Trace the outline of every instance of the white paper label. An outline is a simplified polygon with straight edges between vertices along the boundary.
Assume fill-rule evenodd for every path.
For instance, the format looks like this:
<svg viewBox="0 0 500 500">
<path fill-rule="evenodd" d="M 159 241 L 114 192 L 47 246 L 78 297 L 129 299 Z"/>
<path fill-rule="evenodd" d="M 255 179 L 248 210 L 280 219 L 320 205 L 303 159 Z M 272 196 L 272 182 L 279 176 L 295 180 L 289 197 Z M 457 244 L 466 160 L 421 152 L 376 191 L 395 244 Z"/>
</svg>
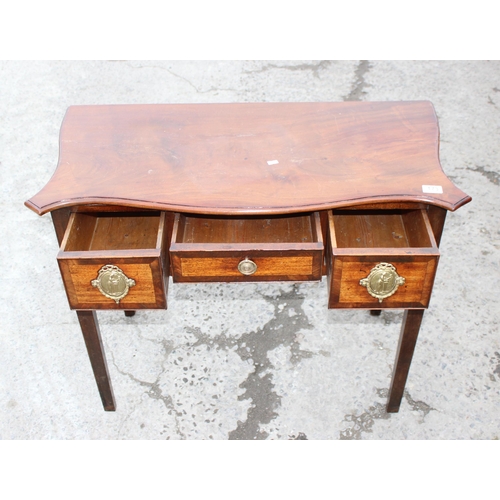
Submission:
<svg viewBox="0 0 500 500">
<path fill-rule="evenodd" d="M 438 185 L 422 185 L 422 191 L 425 193 L 443 194 L 443 190 L 442 186 Z"/>
<path fill-rule="evenodd" d="M 268 163 L 266 164 L 270 165 L 274 165 L 279 163 L 279 161 L 277 160 L 271 160 L 266 162 Z"/>
</svg>

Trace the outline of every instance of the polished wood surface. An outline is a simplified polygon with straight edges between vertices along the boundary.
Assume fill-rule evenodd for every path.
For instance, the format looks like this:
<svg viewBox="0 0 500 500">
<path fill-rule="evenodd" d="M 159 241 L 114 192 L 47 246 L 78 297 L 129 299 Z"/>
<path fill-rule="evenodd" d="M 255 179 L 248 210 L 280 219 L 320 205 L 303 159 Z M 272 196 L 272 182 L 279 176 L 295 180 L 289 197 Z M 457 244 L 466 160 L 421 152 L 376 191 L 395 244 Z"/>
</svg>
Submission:
<svg viewBox="0 0 500 500">
<path fill-rule="evenodd" d="M 102 402 L 105 411 L 115 411 L 116 407 L 110 378 L 103 346 L 99 327 L 95 311 L 77 311 L 77 315 L 83 335 L 89 358 Z"/>
<path fill-rule="evenodd" d="M 445 222 L 446 218 L 447 210 L 440 207 L 429 205 L 427 209 L 429 220 L 432 228 L 436 243 L 439 247 L 440 244 Z"/>
<path fill-rule="evenodd" d="M 370 203 L 393 202 L 425 202 L 453 211 L 471 198 L 454 186 L 442 171 L 438 157 L 439 131 L 433 105 L 426 101 L 405 102 L 275 103 L 126 105 L 74 106 L 68 108 L 60 133 L 60 155 L 57 170 L 46 186 L 25 205 L 40 214 L 62 207 L 94 203 L 209 214 L 273 214 L 309 211 Z M 423 192 L 423 185 L 439 186 L 443 194 Z"/>
<path fill-rule="evenodd" d="M 376 316 L 384 308 L 404 308 L 405 312 L 386 411 L 398 412 L 423 315 L 429 304 L 439 256 L 438 248 L 447 214 L 472 200 L 445 176 L 439 162 L 439 131 L 433 105 L 426 101 L 407 102 L 280 103 L 70 106 L 61 128 L 59 164 L 50 182 L 25 205 L 39 214 L 51 212 L 60 248 L 58 260 L 71 308 L 76 310 L 105 410 L 116 408 L 94 309 L 121 309 L 130 317 L 137 308 L 165 308 L 169 274 L 178 282 L 219 281 L 305 281 L 328 276 L 328 307 L 365 308 Z M 405 280 L 393 295 L 380 302 L 359 283 L 380 262 L 391 263 Z M 103 265 L 116 265 L 137 282 L 117 304 L 90 285 Z M 253 275 L 243 275 L 237 265 L 244 259 L 250 259 L 258 266 Z"/>
<path fill-rule="evenodd" d="M 386 408 L 388 413 L 397 413 L 399 410 L 411 364 L 424 312 L 423 310 L 405 310 L 396 354 L 388 400 Z"/>
<path fill-rule="evenodd" d="M 61 208 L 63 209 L 58 209 L 51 212 L 51 216 L 54 228 L 59 246 L 60 246 L 64 238 L 66 231 L 72 212 L 71 208 Z"/>
<path fill-rule="evenodd" d="M 179 257 L 173 256 L 174 275 L 174 282 L 216 282 L 220 281 L 241 282 L 268 281 L 296 281 L 318 280 L 321 276 L 321 260 L 320 255 L 304 251 L 299 253 L 291 251 L 285 252 L 268 252 L 254 251 L 249 256 L 246 251 L 235 256 L 220 252 L 219 256 Z M 257 270 L 254 274 L 247 276 L 238 271 L 238 265 L 244 258 L 250 258 L 257 266 Z"/>
<path fill-rule="evenodd" d="M 437 257 L 416 257 L 410 258 L 387 256 L 374 258 L 369 256 L 365 257 L 341 257 L 336 259 L 333 266 L 332 283 L 329 302 L 329 308 L 364 308 L 368 309 L 383 308 L 427 308 L 429 303 L 437 266 Z M 374 267 L 382 261 L 390 263 L 394 265 L 399 276 L 405 277 L 405 284 L 400 286 L 394 295 L 386 298 L 381 302 L 369 294 L 365 287 L 360 285 L 360 280 L 366 278 Z"/>
<path fill-rule="evenodd" d="M 165 213 L 117 213 L 113 217 L 109 212 L 101 213 L 76 213 L 71 214 L 57 258 L 71 309 L 79 310 L 90 309 L 124 309 L 125 310 L 167 308 L 166 296 L 168 284 L 169 264 L 167 245 L 168 231 L 166 227 L 168 219 Z M 135 286 L 130 288 L 128 294 L 117 303 L 104 295 L 90 283 L 96 279 L 101 268 L 109 264 L 118 266 L 127 277 L 135 280 Z"/>
<path fill-rule="evenodd" d="M 174 222 L 170 252 L 174 282 L 199 282 L 234 281 L 238 282 L 271 281 L 296 281 L 321 280 L 323 268 L 324 245 L 319 213 L 314 212 L 311 214 L 286 217 L 267 217 L 263 218 L 249 217 L 242 218 L 226 217 L 217 218 L 207 217 L 194 217 L 176 213 Z M 238 269 L 238 264 L 245 259 L 250 259 L 258 266 L 254 274 L 244 275 Z"/>
<path fill-rule="evenodd" d="M 329 212 L 329 238 L 327 248 L 327 261 L 329 288 L 329 308 L 364 308 L 371 309 L 382 308 L 424 308 L 428 307 L 439 259 L 439 252 L 426 210 L 394 211 L 347 211 Z M 360 280 L 366 278 L 374 267 L 381 262 L 393 264 L 399 276 L 405 277 L 405 283 L 399 287 L 394 295 L 386 298 L 381 302 L 369 294 L 366 288 L 360 285 Z"/>
</svg>

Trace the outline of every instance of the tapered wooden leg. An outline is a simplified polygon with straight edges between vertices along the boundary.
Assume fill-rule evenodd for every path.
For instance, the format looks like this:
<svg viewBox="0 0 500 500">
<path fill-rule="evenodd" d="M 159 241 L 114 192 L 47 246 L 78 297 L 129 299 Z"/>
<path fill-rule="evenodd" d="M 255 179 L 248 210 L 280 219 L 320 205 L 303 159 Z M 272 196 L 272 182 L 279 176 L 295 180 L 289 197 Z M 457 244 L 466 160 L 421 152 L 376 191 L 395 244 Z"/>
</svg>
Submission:
<svg viewBox="0 0 500 500">
<path fill-rule="evenodd" d="M 115 411 L 115 403 L 102 342 L 98 323 L 95 311 L 76 311 L 85 342 L 91 364 L 102 402 L 105 411 Z"/>
<path fill-rule="evenodd" d="M 387 406 L 387 412 L 391 413 L 395 413 L 399 411 L 400 406 L 416 343 L 423 316 L 424 310 L 405 310 L 397 351 Z"/>
<path fill-rule="evenodd" d="M 126 317 L 133 317 L 136 313 L 136 311 L 134 310 L 125 310 L 124 312 Z"/>
<path fill-rule="evenodd" d="M 370 314 L 373 316 L 379 316 L 381 315 L 381 311 L 380 309 L 378 310 L 370 310 Z"/>
</svg>

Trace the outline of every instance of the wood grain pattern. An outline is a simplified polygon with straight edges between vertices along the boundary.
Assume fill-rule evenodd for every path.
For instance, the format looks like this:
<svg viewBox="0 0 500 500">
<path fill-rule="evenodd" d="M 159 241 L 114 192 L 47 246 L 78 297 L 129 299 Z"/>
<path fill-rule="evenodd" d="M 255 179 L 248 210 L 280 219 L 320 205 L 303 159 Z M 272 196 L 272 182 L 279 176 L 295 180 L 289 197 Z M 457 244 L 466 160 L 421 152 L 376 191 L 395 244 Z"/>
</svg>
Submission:
<svg viewBox="0 0 500 500">
<path fill-rule="evenodd" d="M 111 383 L 99 327 L 95 311 L 77 311 L 77 315 L 83 335 L 89 358 L 102 402 L 105 411 L 115 411 L 116 407 Z"/>
<path fill-rule="evenodd" d="M 439 253 L 426 210 L 381 212 L 353 211 L 329 212 L 329 237 L 327 259 L 329 282 L 329 308 L 365 308 L 369 309 L 390 308 L 426 308 L 429 304 L 439 257 Z M 394 295 L 386 298 L 381 302 L 369 294 L 366 288 L 360 285 L 360 280 L 367 277 L 375 266 L 382 262 L 387 262 L 395 267 L 398 275 L 405 278 L 405 283 L 399 287 Z"/>
<path fill-rule="evenodd" d="M 230 255 L 226 254 L 222 257 L 215 257 L 211 255 L 196 257 L 186 257 L 174 258 L 174 282 L 216 281 L 247 282 L 256 281 L 304 281 L 321 279 L 321 252 L 268 252 L 264 253 L 256 251 L 249 254 L 243 253 L 235 257 L 232 251 Z M 238 264 L 245 258 L 251 259 L 257 266 L 257 271 L 250 276 L 242 275 L 238 268 Z"/>
<path fill-rule="evenodd" d="M 421 323 L 423 318 L 424 310 L 405 310 L 396 355 L 387 405 L 387 413 L 395 413 L 399 411 L 400 406 L 413 355 L 417 340 Z"/>
<path fill-rule="evenodd" d="M 253 277 L 266 276 L 313 275 L 313 256 L 298 255 L 298 256 L 263 257 L 259 259 L 251 258 L 257 265 L 257 270 Z M 212 277 L 221 275 L 229 277 L 241 276 L 241 274 L 237 267 L 242 258 L 181 258 L 181 268 L 183 277 L 202 276 Z"/>
<path fill-rule="evenodd" d="M 67 206 L 96 203 L 205 214 L 283 214 L 381 202 L 422 202 L 453 210 L 470 201 L 470 197 L 453 185 L 443 172 L 438 158 L 439 132 L 433 105 L 426 101 L 404 102 L 272 103 L 75 106 L 68 108 L 61 130 L 59 163 L 55 173 L 46 186 L 35 196 L 26 202 L 27 206 L 39 214 Z M 442 194 L 423 193 L 422 185 L 441 185 Z"/>
<path fill-rule="evenodd" d="M 285 217 L 247 217 L 243 218 L 227 217 L 201 217 L 187 216 L 180 214 L 181 220 L 178 230 L 176 242 L 181 243 L 191 243 L 195 244 L 212 243 L 238 244 L 243 243 L 297 243 L 319 241 L 315 232 L 316 228 L 310 214 L 297 216 L 293 215 Z"/>
<path fill-rule="evenodd" d="M 403 222 L 400 213 L 386 213 L 374 211 L 372 212 L 364 212 L 358 215 L 358 212 L 349 212 L 346 216 L 340 213 L 335 216 L 335 229 L 337 241 L 337 246 L 345 248 L 400 248 L 409 246 Z"/>
<path fill-rule="evenodd" d="M 132 263 L 126 261 L 122 262 L 115 260 L 111 262 L 102 259 L 99 263 L 89 262 L 84 259 L 74 260 L 70 259 L 64 260 L 59 261 L 66 286 L 71 308 L 76 309 L 136 309 L 164 307 L 164 304 L 157 304 L 157 295 L 162 296 L 163 294 L 155 289 L 155 283 L 161 278 L 158 274 L 158 259 L 151 260 L 143 263 L 136 262 Z M 127 295 L 117 305 L 114 300 L 107 298 L 96 288 L 91 285 L 91 281 L 97 278 L 99 271 L 106 263 L 116 265 L 122 270 L 127 277 L 135 280 L 135 286 L 131 287 Z"/>
<path fill-rule="evenodd" d="M 248 281 L 321 279 L 322 273 L 328 273 L 329 307 L 361 307 L 376 313 L 383 308 L 406 308 L 387 411 L 398 412 L 423 313 L 429 302 L 439 256 L 438 248 L 447 210 L 455 210 L 472 199 L 446 178 L 439 163 L 439 129 L 432 103 L 425 101 L 405 102 L 281 103 L 75 106 L 68 108 L 61 130 L 59 164 L 48 184 L 25 205 L 40 215 L 51 211 L 60 247 L 58 260 L 70 304 L 77 312 L 104 407 L 113 411 L 115 406 L 95 312 L 83 309 L 124 309 L 130 316 L 135 309 L 165 307 L 169 272 L 178 281 Z M 390 262 L 407 281 L 381 304 L 358 283 L 379 262 Z M 136 284 L 118 305 L 90 285 L 105 264 L 118 265 Z M 247 256 L 257 263 L 257 272 L 249 277 L 240 274 L 236 265 Z M 424 192 L 423 184 L 439 188 L 433 193 Z M 138 210 L 158 210 L 157 214 L 130 212 Z"/>
<path fill-rule="evenodd" d="M 168 284 L 169 263 L 167 245 L 168 230 L 166 226 L 167 218 L 165 214 L 146 214 L 136 213 L 125 216 L 119 214 L 83 213 L 74 213 L 70 216 L 67 229 L 57 258 L 71 309 L 83 310 L 88 309 L 122 309 L 126 310 L 167 308 L 166 296 Z M 100 269 L 107 264 L 117 265 L 127 277 L 135 281 L 135 285 L 130 288 L 128 294 L 117 303 L 104 295 L 90 283 L 97 278 Z"/>
<path fill-rule="evenodd" d="M 157 244 L 158 232 L 160 228 L 160 213 L 148 213 L 141 215 L 136 212 L 123 214 L 119 212 L 115 213 L 110 212 L 104 213 L 77 213 L 73 214 L 71 223 L 72 227 L 65 243 L 65 251 L 90 251 L 113 250 L 127 250 L 156 248 Z"/>
<path fill-rule="evenodd" d="M 439 246 L 441 239 L 446 217 L 447 211 L 441 207 L 433 206 L 428 206 L 428 212 L 429 220 L 434 234 L 437 246 Z"/>
<path fill-rule="evenodd" d="M 341 272 L 340 279 L 333 288 L 331 299 L 335 302 L 335 307 L 355 308 L 353 307 L 376 308 L 380 307 L 405 308 L 411 307 L 416 308 L 428 307 L 437 263 L 436 257 L 413 258 L 410 262 L 405 258 L 403 262 L 399 262 L 392 256 L 361 261 L 358 257 L 349 262 L 348 258 L 338 259 Z M 368 293 L 367 289 L 359 284 L 360 280 L 367 277 L 372 269 L 380 262 L 387 262 L 393 264 L 396 268 L 398 275 L 405 278 L 405 284 L 400 286 L 395 294 L 384 299 L 382 303 Z"/>
<path fill-rule="evenodd" d="M 53 224 L 59 246 L 61 245 L 72 213 L 71 208 L 63 208 L 52 211 L 51 214 Z"/>
<path fill-rule="evenodd" d="M 174 223 L 170 253 L 172 264 L 172 274 L 174 282 L 239 281 L 304 281 L 321 279 L 322 273 L 324 245 L 320 217 L 318 212 L 301 216 L 262 218 L 233 218 L 193 217 L 182 214 L 176 214 Z M 238 264 L 246 258 L 251 259 L 257 266 L 257 271 L 251 275 L 243 275 L 238 269 Z"/>
</svg>

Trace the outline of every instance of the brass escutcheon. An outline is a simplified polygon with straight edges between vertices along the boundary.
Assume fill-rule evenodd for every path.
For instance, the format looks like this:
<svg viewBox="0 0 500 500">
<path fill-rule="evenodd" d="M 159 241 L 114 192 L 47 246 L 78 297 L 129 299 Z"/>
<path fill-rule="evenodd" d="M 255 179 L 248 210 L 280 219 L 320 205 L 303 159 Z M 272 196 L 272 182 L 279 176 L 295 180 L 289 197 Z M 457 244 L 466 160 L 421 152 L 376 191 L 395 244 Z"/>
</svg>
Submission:
<svg viewBox="0 0 500 500">
<path fill-rule="evenodd" d="M 380 263 L 375 266 L 367 277 L 360 280 L 359 284 L 367 288 L 368 293 L 382 302 L 383 299 L 393 295 L 397 290 L 399 286 L 405 284 L 405 278 L 398 275 L 394 266 L 388 263 Z"/>
<path fill-rule="evenodd" d="M 112 299 L 117 303 L 127 295 L 130 287 L 135 286 L 135 281 L 127 277 L 119 267 L 109 264 L 104 266 L 99 270 L 97 278 L 91 281 L 92 286 L 98 288 L 101 293 L 106 297 Z"/>
<path fill-rule="evenodd" d="M 255 273 L 257 269 L 257 265 L 251 260 L 247 258 L 243 259 L 238 265 L 238 270 L 244 275 L 251 275 Z"/>
</svg>

